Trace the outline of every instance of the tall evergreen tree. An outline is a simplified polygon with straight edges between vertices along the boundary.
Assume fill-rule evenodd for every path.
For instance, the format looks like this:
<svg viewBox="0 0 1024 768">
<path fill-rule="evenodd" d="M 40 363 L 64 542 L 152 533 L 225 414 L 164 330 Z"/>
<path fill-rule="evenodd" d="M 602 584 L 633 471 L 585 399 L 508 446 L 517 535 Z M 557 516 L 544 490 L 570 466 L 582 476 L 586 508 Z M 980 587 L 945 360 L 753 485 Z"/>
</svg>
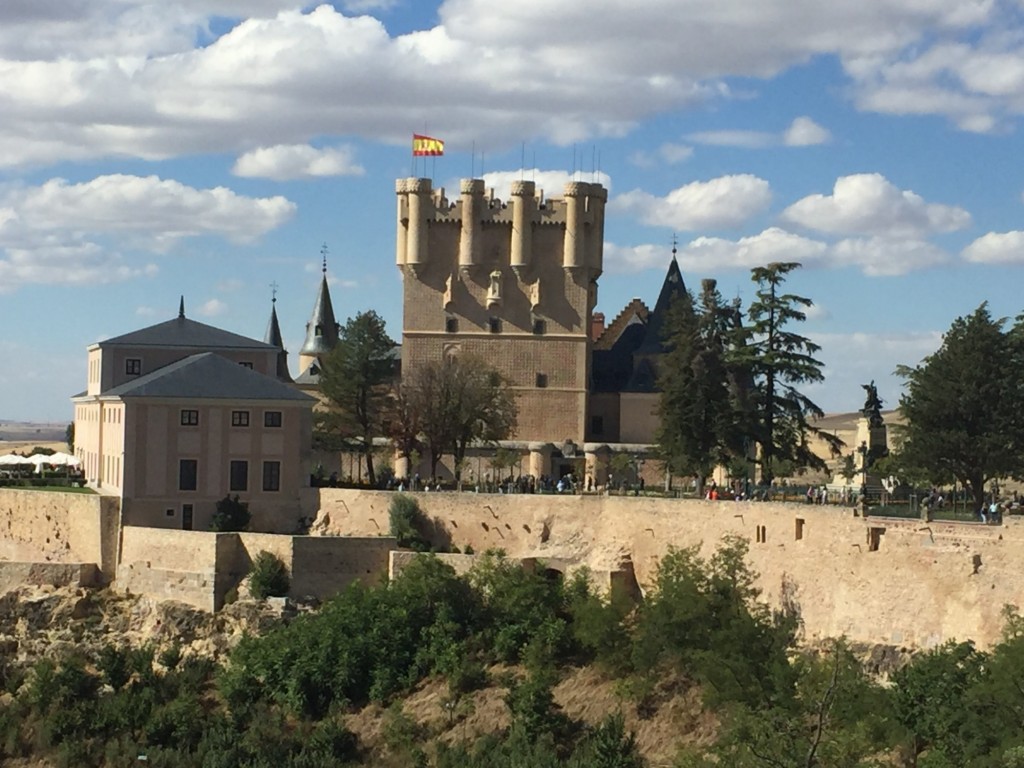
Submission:
<svg viewBox="0 0 1024 768">
<path fill-rule="evenodd" d="M 382 433 L 382 417 L 388 401 L 388 384 L 392 376 L 393 367 L 390 354 L 395 345 L 387 334 L 384 321 L 375 311 L 369 310 L 349 319 L 341 330 L 337 345 L 323 361 L 320 379 L 321 393 L 333 409 L 332 415 L 321 423 L 331 425 L 338 435 L 356 446 L 365 458 L 368 482 L 372 485 L 376 484 L 372 450 L 372 438 Z"/>
<path fill-rule="evenodd" d="M 696 476 L 698 495 L 702 494 L 704 480 L 718 464 L 727 463 L 736 447 L 734 410 L 729 387 L 729 372 L 725 358 L 729 318 L 728 310 L 723 307 L 714 280 L 705 280 L 702 284 L 699 314 L 694 312 L 692 299 L 677 301 L 669 312 L 665 332 L 668 349 L 659 382 L 662 394 L 659 407 L 660 421 L 657 440 L 662 455 L 675 473 Z"/>
<path fill-rule="evenodd" d="M 902 463 L 922 469 L 933 482 L 946 482 L 953 477 L 970 488 L 977 508 L 985 502 L 985 485 L 991 479 L 1024 474 L 1024 396 L 1020 389 L 1024 368 L 1024 318 L 1019 318 L 1010 333 L 1003 332 L 1004 320 L 992 319 L 986 304 L 982 304 L 970 316 L 957 318 L 946 333 L 940 349 L 916 367 L 900 367 L 897 372 L 907 379 L 907 387 L 899 406 L 906 421 L 899 458 Z"/>
<path fill-rule="evenodd" d="M 778 462 L 790 461 L 800 466 L 825 469 L 825 461 L 812 451 L 808 443 L 808 436 L 813 435 L 823 440 L 835 455 L 843 445 L 842 440 L 809 424 L 808 417 L 819 418 L 825 414 L 812 400 L 798 390 L 797 386 L 823 381 L 822 363 L 814 357 L 821 347 L 808 339 L 787 329 L 790 324 L 806 320 L 804 309 L 814 304 L 809 298 L 780 292 L 788 273 L 802 266 L 794 262 L 782 262 L 752 269 L 752 279 L 758 286 L 755 297 L 747 312 L 748 323 L 742 331 L 742 342 L 733 348 L 733 363 L 740 368 L 748 370 L 751 378 L 751 410 L 747 415 L 747 428 L 760 447 L 759 463 L 762 469 L 762 482 L 771 483 Z"/>
</svg>

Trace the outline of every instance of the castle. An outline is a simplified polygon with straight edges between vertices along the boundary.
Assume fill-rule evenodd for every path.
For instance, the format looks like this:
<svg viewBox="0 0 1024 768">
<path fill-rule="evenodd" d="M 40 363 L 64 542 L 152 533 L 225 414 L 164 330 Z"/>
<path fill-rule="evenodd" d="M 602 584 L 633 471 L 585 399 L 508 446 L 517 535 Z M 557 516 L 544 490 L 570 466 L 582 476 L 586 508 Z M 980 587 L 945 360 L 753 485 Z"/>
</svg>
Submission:
<svg viewBox="0 0 1024 768">
<path fill-rule="evenodd" d="M 606 482 L 609 454 L 617 447 L 640 456 L 649 452 L 657 426 L 656 358 L 664 351 L 661 333 L 670 304 L 687 292 L 674 255 L 662 290 L 653 312 L 637 298 L 605 329 L 603 315 L 594 312 L 603 265 L 604 220 L 607 191 L 600 184 L 575 181 L 565 184 L 561 197 L 546 198 L 531 180 L 512 182 L 508 202 L 498 200 L 482 179 L 461 180 L 458 200 L 450 202 L 443 189 L 433 189 L 430 178 L 406 178 L 396 182 L 397 208 L 396 263 L 403 277 L 402 371 L 410 374 L 431 361 L 465 353 L 484 358 L 509 381 L 520 411 L 515 434 L 505 444 L 529 454 L 529 474 L 558 476 L 580 469 L 575 462 L 584 456 L 586 474 L 598 484 Z"/>
</svg>

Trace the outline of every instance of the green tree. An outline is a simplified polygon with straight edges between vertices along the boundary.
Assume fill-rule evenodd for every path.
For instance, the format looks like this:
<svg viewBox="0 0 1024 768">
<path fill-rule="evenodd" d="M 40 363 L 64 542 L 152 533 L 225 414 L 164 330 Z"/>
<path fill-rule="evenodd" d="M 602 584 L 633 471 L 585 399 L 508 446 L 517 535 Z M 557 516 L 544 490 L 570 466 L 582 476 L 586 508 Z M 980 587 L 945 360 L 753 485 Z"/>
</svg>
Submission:
<svg viewBox="0 0 1024 768">
<path fill-rule="evenodd" d="M 392 351 L 395 345 L 386 332 L 384 320 L 372 309 L 349 319 L 340 331 L 338 344 L 324 360 L 320 378 L 320 391 L 334 411 L 333 416 L 322 424 L 353 443 L 365 458 L 368 482 L 372 485 L 376 484 L 371 440 L 383 432 L 383 417 L 389 398 L 388 384 L 393 376 Z"/>
<path fill-rule="evenodd" d="M 668 350 L 659 385 L 662 394 L 659 407 L 660 421 L 657 437 L 660 453 L 675 473 L 696 477 L 698 496 L 702 496 L 704 480 L 718 464 L 727 464 L 740 453 L 735 402 L 730 386 L 730 371 L 726 358 L 732 314 L 723 304 L 714 280 L 704 280 L 702 286 L 699 313 L 694 313 L 692 300 L 677 301 L 670 311 L 666 330 Z"/>
<path fill-rule="evenodd" d="M 814 357 L 821 347 L 808 339 L 787 329 L 791 324 L 807 319 L 803 309 L 814 305 L 809 298 L 781 292 L 781 287 L 789 273 L 801 266 L 797 262 L 785 262 L 752 269 L 752 279 L 758 286 L 755 299 L 747 310 L 748 323 L 743 330 L 743 342 L 733 348 L 733 362 L 749 371 L 751 379 L 751 411 L 747 414 L 748 428 L 759 444 L 763 483 L 771 483 L 779 461 L 792 461 L 798 465 L 824 470 L 827 463 L 810 449 L 808 436 L 813 435 L 824 441 L 836 456 L 844 444 L 839 438 L 810 424 L 808 418 L 821 418 L 825 414 L 812 400 L 798 390 L 797 386 L 823 382 L 822 363 Z"/>
<path fill-rule="evenodd" d="M 1024 473 L 1024 399 L 1019 384 L 1024 370 L 1024 318 L 1019 319 L 1010 334 L 1003 331 L 1004 321 L 993 319 L 984 303 L 969 316 L 957 318 L 944 336 L 941 347 L 916 367 L 901 366 L 897 371 L 908 382 L 899 407 L 906 419 L 899 459 L 902 463 L 920 468 L 932 482 L 948 481 L 952 476 L 972 490 L 976 510 L 985 502 L 985 484 L 991 479 Z"/>
<path fill-rule="evenodd" d="M 73 421 L 67 425 L 65 432 L 65 442 L 67 445 L 70 453 L 74 454 L 75 442 L 75 426 Z"/>
<path fill-rule="evenodd" d="M 261 550 L 253 561 L 250 573 L 250 592 L 255 599 L 262 600 L 268 597 L 282 597 L 287 595 L 290 589 L 290 580 L 287 568 L 283 561 L 277 556 L 270 552 Z"/>
</svg>

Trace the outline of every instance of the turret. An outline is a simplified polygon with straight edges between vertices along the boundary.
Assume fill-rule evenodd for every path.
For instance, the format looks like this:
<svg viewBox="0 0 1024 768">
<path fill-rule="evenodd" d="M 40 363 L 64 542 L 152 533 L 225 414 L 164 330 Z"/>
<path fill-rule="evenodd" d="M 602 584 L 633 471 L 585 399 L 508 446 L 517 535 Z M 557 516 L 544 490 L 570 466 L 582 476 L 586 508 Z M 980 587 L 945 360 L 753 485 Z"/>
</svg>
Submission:
<svg viewBox="0 0 1024 768">
<path fill-rule="evenodd" d="M 463 179 L 460 183 L 460 189 L 462 205 L 461 216 L 461 230 L 459 248 L 459 267 L 465 269 L 480 263 L 481 243 L 480 223 L 483 205 L 484 183 L 483 179 Z"/>
<path fill-rule="evenodd" d="M 532 253 L 533 223 L 536 211 L 535 183 L 531 181 L 514 181 L 511 186 L 510 194 L 513 212 L 511 243 L 511 266 L 517 273 L 530 265 Z"/>
<path fill-rule="evenodd" d="M 563 256 L 563 267 L 567 269 L 577 269 L 585 266 L 584 233 L 583 215 L 585 207 L 585 196 L 588 185 L 581 182 L 570 182 L 565 185 L 563 196 L 564 200 L 566 225 L 564 237 Z"/>
<path fill-rule="evenodd" d="M 264 340 L 264 342 L 280 349 L 277 355 L 276 368 L 276 375 L 279 380 L 287 383 L 291 383 L 292 379 L 287 366 L 287 352 L 284 347 L 283 340 L 276 311 L 276 295 L 272 300 L 272 310 Z"/>
<path fill-rule="evenodd" d="M 407 178 L 396 183 L 396 192 L 399 196 L 398 209 L 399 220 L 397 250 L 397 262 L 399 266 L 406 265 L 415 267 L 426 263 L 428 256 L 428 242 L 429 232 L 428 219 L 433 209 L 431 180 L 424 178 Z"/>
</svg>

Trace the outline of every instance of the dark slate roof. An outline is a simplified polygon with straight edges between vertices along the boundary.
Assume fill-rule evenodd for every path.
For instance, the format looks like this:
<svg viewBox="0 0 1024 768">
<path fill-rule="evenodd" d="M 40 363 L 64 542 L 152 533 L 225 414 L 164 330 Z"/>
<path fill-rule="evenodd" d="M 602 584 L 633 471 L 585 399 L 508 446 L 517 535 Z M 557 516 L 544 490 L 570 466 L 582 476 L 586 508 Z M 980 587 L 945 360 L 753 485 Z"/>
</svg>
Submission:
<svg viewBox="0 0 1024 768">
<path fill-rule="evenodd" d="M 207 352 L 190 356 L 126 383 L 103 392 L 102 396 L 135 397 L 149 397 L 200 398 L 234 400 L 283 400 L 314 403 L 315 399 L 286 384 L 234 362 L 216 353 Z"/>
<path fill-rule="evenodd" d="M 335 318 L 327 281 L 326 272 L 322 278 L 316 301 L 310 320 L 306 327 L 307 332 L 305 341 L 300 351 L 302 355 L 322 355 L 331 351 L 338 343 L 339 327 Z"/>
<path fill-rule="evenodd" d="M 276 301 L 272 305 L 272 310 L 270 319 L 264 340 L 266 344 L 283 349 L 284 347 L 283 340 L 276 312 Z"/>
<path fill-rule="evenodd" d="M 595 346 L 592 357 L 592 392 L 620 392 L 625 388 L 631 376 L 633 367 L 633 354 L 643 341 L 646 327 L 638 317 L 635 321 L 628 324 L 619 332 L 613 345 L 606 349 L 600 349 Z"/>
<path fill-rule="evenodd" d="M 272 345 L 180 316 L 171 320 L 99 342 L 101 347 L 114 345 L 137 346 L 201 348 L 223 348 L 271 350 Z"/>
<path fill-rule="evenodd" d="M 643 354 L 660 354 L 666 350 L 665 342 L 662 336 L 668 313 L 670 309 L 677 299 L 690 300 L 675 256 L 673 256 L 656 304 L 647 321 L 647 333 L 638 353 Z"/>
</svg>

